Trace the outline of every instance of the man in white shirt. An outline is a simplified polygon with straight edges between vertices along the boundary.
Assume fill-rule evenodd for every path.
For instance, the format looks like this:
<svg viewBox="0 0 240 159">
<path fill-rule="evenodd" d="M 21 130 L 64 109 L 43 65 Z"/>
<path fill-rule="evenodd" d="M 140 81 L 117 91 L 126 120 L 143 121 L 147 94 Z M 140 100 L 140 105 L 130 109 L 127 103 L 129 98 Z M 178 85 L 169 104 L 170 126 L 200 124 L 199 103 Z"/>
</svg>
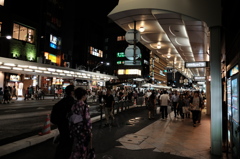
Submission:
<svg viewBox="0 0 240 159">
<path fill-rule="evenodd" d="M 165 117 L 166 119 L 168 114 L 167 109 L 168 104 L 169 106 L 169 102 L 170 100 L 169 95 L 168 95 L 166 90 L 164 90 L 162 95 L 160 97 L 160 102 L 162 117 L 163 120 L 165 120 Z"/>
</svg>

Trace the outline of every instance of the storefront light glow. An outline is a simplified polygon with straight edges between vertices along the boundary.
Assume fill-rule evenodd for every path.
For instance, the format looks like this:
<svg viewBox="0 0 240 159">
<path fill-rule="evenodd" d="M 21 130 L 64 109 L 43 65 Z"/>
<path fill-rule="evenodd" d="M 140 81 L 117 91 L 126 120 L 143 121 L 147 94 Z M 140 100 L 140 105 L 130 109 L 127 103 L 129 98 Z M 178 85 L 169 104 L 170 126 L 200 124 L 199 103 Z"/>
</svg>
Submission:
<svg viewBox="0 0 240 159">
<path fill-rule="evenodd" d="M 46 70 L 46 68 L 40 67 L 37 69 L 42 70 Z"/>
<path fill-rule="evenodd" d="M 52 72 L 46 71 L 44 71 L 44 73 L 49 74 Z"/>
<path fill-rule="evenodd" d="M 56 70 L 56 72 L 58 72 L 62 73 L 64 71 L 62 70 Z"/>
<path fill-rule="evenodd" d="M 24 71 L 34 72 L 33 71 L 32 69 L 24 69 Z"/>
<path fill-rule="evenodd" d="M 30 69 L 37 69 L 37 66 L 29 66 Z"/>
<path fill-rule="evenodd" d="M 58 75 L 58 73 L 51 72 L 53 73 L 51 74 Z"/>
<path fill-rule="evenodd" d="M 51 68 L 46 68 L 49 70 L 47 71 L 55 72 L 55 69 Z"/>
<path fill-rule="evenodd" d="M 58 75 L 65 76 L 65 74 L 61 73 Z"/>
<path fill-rule="evenodd" d="M 41 73 L 43 72 L 39 70 L 35 70 L 35 72 Z"/>
<path fill-rule="evenodd" d="M 23 68 L 14 67 L 11 69 L 16 70 L 23 70 Z"/>
<path fill-rule="evenodd" d="M 11 69 L 11 67 L 4 66 L 0 66 L 0 68 L 7 69 Z"/>
<path fill-rule="evenodd" d="M 65 73 L 69 73 L 69 71 L 64 70 L 63 72 Z"/>
<path fill-rule="evenodd" d="M 5 63 L 2 65 L 9 66 L 17 66 L 15 64 L 11 63 Z"/>
<path fill-rule="evenodd" d="M 18 65 L 18 67 L 26 68 L 30 67 L 27 65 Z"/>
</svg>

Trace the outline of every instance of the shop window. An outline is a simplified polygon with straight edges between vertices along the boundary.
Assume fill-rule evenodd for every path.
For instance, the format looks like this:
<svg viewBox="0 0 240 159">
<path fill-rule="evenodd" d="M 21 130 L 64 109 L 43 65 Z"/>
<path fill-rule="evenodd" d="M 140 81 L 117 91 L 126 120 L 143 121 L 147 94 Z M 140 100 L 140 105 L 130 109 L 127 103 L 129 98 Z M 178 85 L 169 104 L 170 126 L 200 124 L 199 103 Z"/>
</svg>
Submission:
<svg viewBox="0 0 240 159">
<path fill-rule="evenodd" d="M 6 0 L 0 0 L 0 6 L 4 6 L 4 1 Z"/>
<path fill-rule="evenodd" d="M 125 36 L 117 36 L 117 41 L 125 41 Z"/>
<path fill-rule="evenodd" d="M 34 30 L 21 25 L 17 24 L 14 23 L 13 29 L 13 33 L 12 37 L 15 39 L 22 40 L 20 41 L 25 41 L 31 43 L 35 42 L 34 41 L 34 34 L 35 34 Z"/>
</svg>

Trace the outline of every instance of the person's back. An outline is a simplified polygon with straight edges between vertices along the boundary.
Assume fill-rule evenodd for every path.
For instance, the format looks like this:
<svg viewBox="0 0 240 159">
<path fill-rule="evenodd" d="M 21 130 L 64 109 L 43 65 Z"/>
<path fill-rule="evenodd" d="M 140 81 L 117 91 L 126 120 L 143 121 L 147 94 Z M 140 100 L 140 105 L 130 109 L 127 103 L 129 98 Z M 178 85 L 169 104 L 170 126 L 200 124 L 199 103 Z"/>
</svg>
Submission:
<svg viewBox="0 0 240 159">
<path fill-rule="evenodd" d="M 68 113 L 71 112 L 71 108 L 75 101 L 72 95 L 72 93 L 74 90 L 74 86 L 72 85 L 68 86 L 67 86 L 65 90 L 67 95 L 54 105 L 52 109 L 50 121 L 58 127 L 60 137 L 58 146 L 57 147 L 55 155 L 55 159 L 66 159 L 70 157 L 71 151 L 71 150 L 73 143 L 72 139 L 70 138 L 69 123 L 67 116 Z"/>
<path fill-rule="evenodd" d="M 169 95 L 167 94 L 163 94 L 161 95 L 160 96 L 161 106 L 168 106 L 169 104 Z"/>
</svg>

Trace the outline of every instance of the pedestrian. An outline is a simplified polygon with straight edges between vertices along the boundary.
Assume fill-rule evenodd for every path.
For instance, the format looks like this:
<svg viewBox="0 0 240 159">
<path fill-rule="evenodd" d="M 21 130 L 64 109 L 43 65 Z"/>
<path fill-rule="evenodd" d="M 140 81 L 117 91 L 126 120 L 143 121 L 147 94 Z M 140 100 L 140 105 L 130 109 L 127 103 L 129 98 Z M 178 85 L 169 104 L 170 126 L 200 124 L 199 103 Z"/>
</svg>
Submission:
<svg viewBox="0 0 240 159">
<path fill-rule="evenodd" d="M 58 88 L 55 88 L 54 93 L 54 99 L 56 98 L 60 98 L 59 97 L 58 94 L 59 96 L 58 92 Z"/>
<path fill-rule="evenodd" d="M 71 107 L 72 107 L 75 101 L 74 96 L 74 86 L 72 85 L 70 85 L 65 88 L 65 90 L 66 96 L 56 103 L 53 107 L 51 113 L 51 122 L 56 125 L 59 131 L 59 142 L 56 148 L 54 159 L 67 159 L 70 157 L 72 150 L 73 143 L 73 139 L 71 137 L 70 139 L 69 122 L 67 116 L 71 111 Z"/>
<path fill-rule="evenodd" d="M 137 106 L 138 96 L 138 92 L 135 90 L 133 94 L 134 100 L 134 104 L 135 102 Z"/>
<path fill-rule="evenodd" d="M 2 104 L 3 100 L 3 94 L 4 94 L 2 90 L 2 87 L 0 87 L 0 104 Z"/>
<path fill-rule="evenodd" d="M 12 98 L 15 97 L 16 97 L 16 101 L 18 99 L 16 86 L 13 86 L 12 94 Z"/>
<path fill-rule="evenodd" d="M 113 113 L 114 109 L 114 105 L 115 101 L 111 91 L 111 89 L 107 89 L 107 92 L 105 96 L 104 97 L 104 108 L 106 121 L 105 126 L 110 126 L 108 125 L 113 124 L 114 117 Z M 112 120 L 111 124 L 110 122 L 110 117 Z"/>
<path fill-rule="evenodd" d="M 177 112 L 178 112 L 181 118 L 181 119 L 185 119 L 184 118 L 183 108 L 185 104 L 184 101 L 183 94 L 180 94 L 179 97 L 176 108 L 177 108 Z"/>
<path fill-rule="evenodd" d="M 190 105 L 192 114 L 193 126 L 194 127 L 196 127 L 196 124 L 197 122 L 200 123 L 200 119 L 201 120 L 199 116 L 200 116 L 201 111 L 202 107 L 202 98 L 200 98 L 199 93 L 198 91 L 195 91 L 193 96 L 190 101 Z"/>
<path fill-rule="evenodd" d="M 102 90 L 98 90 L 97 95 L 98 93 L 98 101 L 101 105 L 102 101 L 103 94 Z"/>
<path fill-rule="evenodd" d="M 148 116 L 149 120 L 154 119 L 155 118 L 156 108 L 156 99 L 157 101 L 156 96 L 154 89 L 148 99 Z"/>
<path fill-rule="evenodd" d="M 189 94 L 189 93 L 188 91 L 185 95 L 184 99 L 185 107 L 184 105 L 185 109 L 185 116 L 186 118 L 190 118 L 190 110 L 189 112 L 190 104 L 190 98 L 191 98 Z"/>
<path fill-rule="evenodd" d="M 73 105 L 71 109 L 72 114 L 74 114 L 70 117 L 69 124 L 70 136 L 73 140 L 74 142 L 73 143 L 71 155 L 69 159 L 87 159 L 88 155 L 89 146 L 90 146 L 92 138 L 92 124 L 90 114 L 89 106 L 84 102 L 87 98 L 87 94 L 88 95 L 86 90 L 80 87 L 78 87 L 74 92 L 75 98 L 78 100 Z"/>
<path fill-rule="evenodd" d="M 27 87 L 25 91 L 24 98 L 24 100 L 28 100 L 29 98 L 29 87 Z"/>
<path fill-rule="evenodd" d="M 10 99 L 10 92 L 7 86 L 4 88 L 3 102 L 4 104 L 8 103 L 9 105 Z"/>
<path fill-rule="evenodd" d="M 34 94 L 34 90 L 33 86 L 30 85 L 28 88 L 28 99 L 30 99 L 34 100 L 34 97 L 33 99 L 34 96 L 33 97 Z"/>
<path fill-rule="evenodd" d="M 167 118 L 168 112 L 167 113 L 167 108 L 169 104 L 170 100 L 169 96 L 166 90 L 164 90 L 162 95 L 160 95 L 159 99 L 159 103 L 161 107 L 161 110 L 162 120 L 166 120 L 164 119 Z"/>
<path fill-rule="evenodd" d="M 177 116 L 177 104 L 179 97 L 178 92 L 175 90 L 172 96 L 172 99 L 171 97 L 173 107 L 174 115 L 175 119 Z"/>
</svg>

